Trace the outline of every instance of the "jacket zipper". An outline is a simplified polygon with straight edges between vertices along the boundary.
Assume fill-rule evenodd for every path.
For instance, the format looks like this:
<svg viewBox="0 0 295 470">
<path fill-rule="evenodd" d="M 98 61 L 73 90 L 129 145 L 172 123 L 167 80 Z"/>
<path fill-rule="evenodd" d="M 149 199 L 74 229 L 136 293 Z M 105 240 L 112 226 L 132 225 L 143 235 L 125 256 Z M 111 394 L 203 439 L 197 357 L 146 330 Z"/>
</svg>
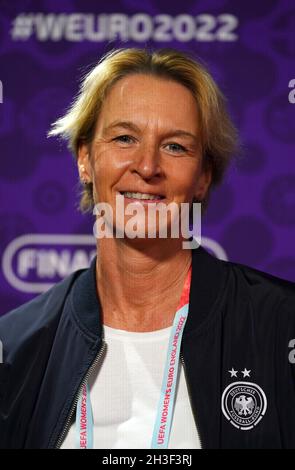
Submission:
<svg viewBox="0 0 295 470">
<path fill-rule="evenodd" d="M 97 366 L 106 347 L 105 339 L 101 339 L 103 344 L 99 352 L 86 373 L 82 382 L 75 396 L 73 403 L 62 432 L 59 437 L 56 444 L 55 448 L 60 448 L 60 447 L 65 436 L 69 429 L 72 416 L 76 407 L 83 387 L 87 382 L 94 368 Z"/>
<path fill-rule="evenodd" d="M 184 373 L 187 386 L 190 403 L 194 419 L 197 433 L 201 447 L 202 450 L 204 447 L 201 438 L 200 432 L 198 427 L 198 423 L 197 419 L 196 412 L 193 406 L 191 393 L 190 386 L 187 376 L 186 369 L 186 367 L 182 353 L 180 353 L 180 356 L 181 362 L 183 365 Z"/>
</svg>

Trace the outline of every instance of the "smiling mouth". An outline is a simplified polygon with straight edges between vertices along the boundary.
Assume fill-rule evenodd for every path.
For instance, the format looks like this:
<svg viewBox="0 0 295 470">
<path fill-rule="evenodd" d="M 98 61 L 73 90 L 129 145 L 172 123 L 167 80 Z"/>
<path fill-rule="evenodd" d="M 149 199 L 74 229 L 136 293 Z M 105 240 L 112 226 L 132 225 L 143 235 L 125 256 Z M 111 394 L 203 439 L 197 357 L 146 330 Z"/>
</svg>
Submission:
<svg viewBox="0 0 295 470">
<path fill-rule="evenodd" d="M 134 192 L 124 191 L 120 191 L 120 194 L 124 196 L 124 198 L 132 200 L 138 200 L 146 202 L 156 202 L 164 199 L 165 197 L 162 195 L 158 195 L 146 193 Z"/>
</svg>

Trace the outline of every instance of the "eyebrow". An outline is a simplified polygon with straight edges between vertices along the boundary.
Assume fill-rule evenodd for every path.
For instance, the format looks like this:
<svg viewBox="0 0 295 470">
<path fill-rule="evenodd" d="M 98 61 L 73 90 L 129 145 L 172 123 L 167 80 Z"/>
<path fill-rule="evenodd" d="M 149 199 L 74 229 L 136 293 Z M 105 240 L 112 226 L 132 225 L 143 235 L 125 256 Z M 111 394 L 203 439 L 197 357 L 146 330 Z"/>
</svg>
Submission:
<svg viewBox="0 0 295 470">
<path fill-rule="evenodd" d="M 120 127 L 129 130 L 137 132 L 140 132 L 140 128 L 134 123 L 130 121 L 125 121 L 115 120 L 110 124 L 106 127 L 105 127 L 103 131 L 107 132 L 115 128 Z M 179 136 L 188 137 L 192 138 L 196 141 L 198 141 L 199 140 L 197 136 L 187 131 L 180 129 L 176 129 L 164 133 L 166 137 Z"/>
</svg>

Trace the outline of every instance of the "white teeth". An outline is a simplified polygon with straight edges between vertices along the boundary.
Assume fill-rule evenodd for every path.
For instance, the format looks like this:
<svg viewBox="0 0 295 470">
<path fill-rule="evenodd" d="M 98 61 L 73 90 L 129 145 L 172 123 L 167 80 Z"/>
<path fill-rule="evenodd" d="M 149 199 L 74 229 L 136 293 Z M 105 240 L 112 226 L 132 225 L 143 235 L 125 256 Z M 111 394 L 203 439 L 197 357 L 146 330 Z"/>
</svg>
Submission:
<svg viewBox="0 0 295 470">
<path fill-rule="evenodd" d="M 150 199 L 148 200 L 157 199 L 161 199 L 161 196 L 157 195 L 153 195 L 145 193 L 141 193 L 135 192 L 137 193 L 131 192 L 123 192 L 124 196 L 129 198 L 140 199 Z"/>
</svg>

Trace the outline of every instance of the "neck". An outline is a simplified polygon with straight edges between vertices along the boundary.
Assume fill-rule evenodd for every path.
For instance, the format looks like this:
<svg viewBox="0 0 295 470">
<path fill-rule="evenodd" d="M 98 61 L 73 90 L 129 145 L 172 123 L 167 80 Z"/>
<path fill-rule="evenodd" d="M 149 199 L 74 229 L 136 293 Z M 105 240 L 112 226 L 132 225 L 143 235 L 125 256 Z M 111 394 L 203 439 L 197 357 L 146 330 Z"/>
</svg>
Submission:
<svg viewBox="0 0 295 470">
<path fill-rule="evenodd" d="M 150 244 L 141 239 L 135 241 L 123 239 L 105 238 L 98 241 L 97 272 L 97 288 L 102 310 L 103 324 L 115 328 L 131 331 L 145 332 L 165 328 L 171 325 L 179 302 L 184 282 L 191 263 L 191 250 L 182 249 L 182 239 L 161 239 L 149 240 Z"/>
</svg>

